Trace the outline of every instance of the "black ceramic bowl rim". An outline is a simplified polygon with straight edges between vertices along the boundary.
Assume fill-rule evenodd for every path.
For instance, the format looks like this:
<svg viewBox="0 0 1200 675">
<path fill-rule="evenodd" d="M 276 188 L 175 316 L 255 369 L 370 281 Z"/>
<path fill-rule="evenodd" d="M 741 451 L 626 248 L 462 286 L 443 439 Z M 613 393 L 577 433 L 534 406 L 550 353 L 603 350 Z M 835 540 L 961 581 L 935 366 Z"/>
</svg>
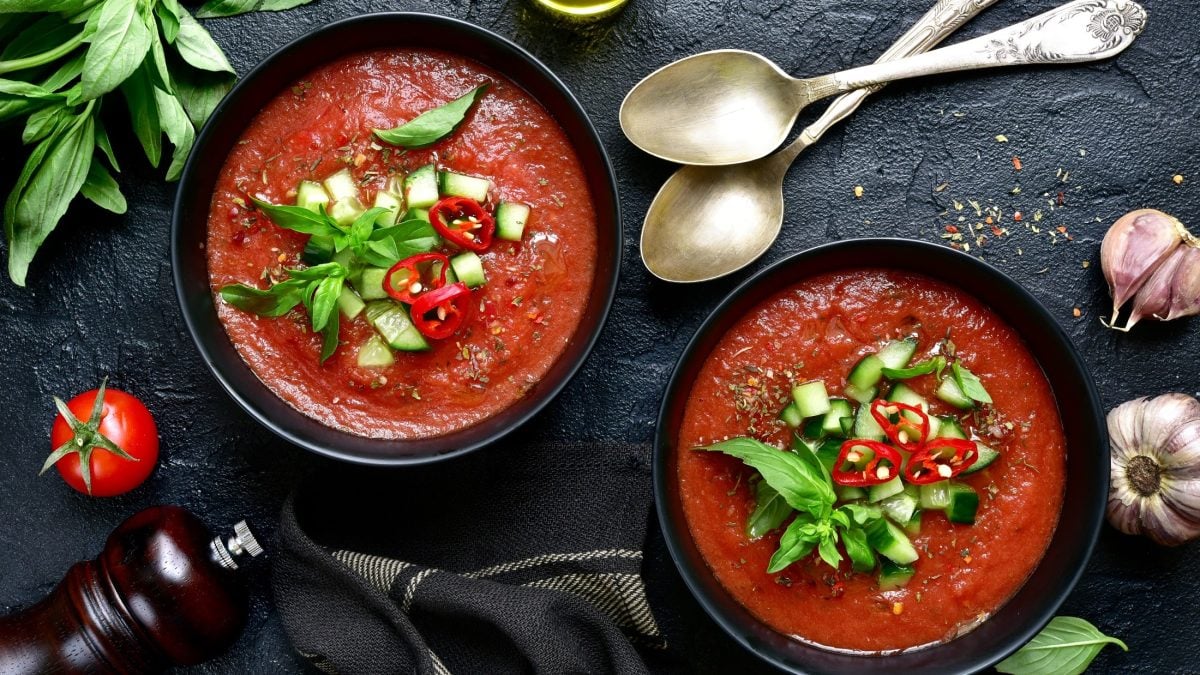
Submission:
<svg viewBox="0 0 1200 675">
<path fill-rule="evenodd" d="M 388 12 L 360 15 L 325 25 L 282 46 L 240 79 L 215 110 L 198 137 L 182 174 L 172 217 L 172 264 L 177 296 L 187 328 L 204 361 L 226 392 L 259 423 L 293 444 L 334 459 L 375 466 L 424 464 L 458 456 L 491 444 L 521 426 L 553 400 L 581 368 L 606 323 L 618 282 L 623 234 L 615 176 L 610 159 L 590 118 L 564 83 L 530 53 L 501 35 L 458 19 L 426 13 Z M 245 127 L 247 119 L 227 120 L 238 107 L 243 96 L 269 102 L 293 80 L 336 58 L 387 46 L 441 49 L 466 57 L 502 73 L 551 112 L 581 158 L 598 215 L 597 268 L 593 291 L 579 326 L 563 354 L 531 392 L 501 412 L 468 428 L 445 435 L 409 441 L 370 439 L 328 427 L 288 406 L 259 380 L 237 354 L 218 319 L 208 281 L 206 256 L 198 271 L 194 260 L 185 256 L 184 247 L 197 245 L 188 221 L 201 220 L 201 243 L 207 228 L 207 208 L 214 185 L 200 176 L 206 170 L 215 176 L 227 156 L 228 146 L 211 150 L 218 132 L 236 137 Z M 343 40 L 347 46 L 326 46 L 340 36 L 357 35 L 362 27 L 380 28 L 376 25 L 458 33 L 472 49 L 423 44 Z M 203 190 L 203 215 L 185 219 L 185 209 L 197 203 L 196 190 Z M 512 60 L 507 70 L 493 65 L 478 56 L 480 52 Z M 291 73 L 291 79 L 272 80 L 267 76 L 280 70 Z M 312 436 L 329 436 L 331 431 L 337 443 L 317 441 Z M 205 162 L 216 162 L 218 169 L 201 169 Z M 282 64 L 289 59 L 306 65 L 293 67 Z M 268 94 L 254 94 L 255 87 L 266 87 Z M 607 257 L 604 253 L 609 237 L 613 243 Z M 543 92 L 541 96 L 530 90 L 531 83 Z M 324 57 L 309 56 L 309 50 L 323 53 Z M 508 71 L 521 70 L 521 80 Z M 546 103 L 553 96 L 556 106 Z"/>
<path fill-rule="evenodd" d="M 849 240 L 823 245 L 788 256 L 754 275 L 731 292 L 706 319 L 684 350 L 669 381 L 657 422 L 653 462 L 653 475 L 657 514 L 668 550 L 692 595 L 719 626 L 749 651 L 773 665 L 791 672 L 836 673 L 969 673 L 994 665 L 1030 640 L 1051 619 L 1082 574 L 1096 542 L 1103 519 L 1108 491 L 1109 469 L 1107 432 L 1098 392 L 1067 334 L 1029 292 L 1002 272 L 973 257 L 939 245 L 903 239 L 878 238 Z M 1068 436 L 1066 490 L 1060 519 L 1044 557 L 1018 592 L 979 627 L 955 639 L 921 649 L 879 656 L 830 651 L 778 634 L 745 610 L 719 585 L 699 555 L 682 514 L 672 458 L 682 413 L 696 373 L 730 325 L 758 303 L 806 277 L 856 266 L 908 270 L 937 279 L 949 277 L 1015 328 L 1048 377 Z M 1040 328 L 1030 335 L 1018 328 L 1011 312 L 1028 312 L 1025 322 Z M 1060 360 L 1048 368 L 1041 356 L 1052 351 Z M 989 300 L 999 298 L 1010 303 L 1004 312 Z M 1068 511 L 1081 511 L 1082 517 L 1068 522 Z M 1063 399 L 1065 392 L 1073 395 L 1065 409 Z M 1080 504 L 1068 505 L 1071 498 L 1079 498 Z M 1071 438 L 1072 429 L 1078 429 L 1079 437 Z M 982 293 L 975 288 L 993 289 Z"/>
</svg>

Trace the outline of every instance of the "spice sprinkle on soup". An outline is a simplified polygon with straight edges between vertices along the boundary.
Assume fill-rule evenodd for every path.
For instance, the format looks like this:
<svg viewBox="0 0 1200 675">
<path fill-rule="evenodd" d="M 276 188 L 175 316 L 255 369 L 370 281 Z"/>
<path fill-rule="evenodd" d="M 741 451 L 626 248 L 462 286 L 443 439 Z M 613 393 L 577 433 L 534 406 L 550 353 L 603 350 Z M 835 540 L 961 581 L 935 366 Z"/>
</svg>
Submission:
<svg viewBox="0 0 1200 675">
<path fill-rule="evenodd" d="M 1049 382 L 1017 334 L 979 301 L 954 287 L 918 274 L 882 269 L 862 269 L 815 276 L 773 295 L 738 320 L 707 357 L 688 396 L 676 450 L 681 499 L 691 536 L 714 576 L 730 595 L 775 631 L 829 649 L 879 653 L 916 648 L 952 639 L 984 621 L 1018 590 L 1043 556 L 1057 523 L 1064 493 L 1066 441 Z"/>
<path fill-rule="evenodd" d="M 207 246 L 210 281 L 226 333 L 256 376 L 291 406 L 331 427 L 367 437 L 409 439 L 438 436 L 472 426 L 512 405 L 542 378 L 572 340 L 591 289 L 596 258 L 596 216 L 581 164 L 564 131 L 534 99 L 504 76 L 463 57 L 428 49 L 385 49 L 350 56 L 316 70 L 272 100 L 249 125 L 222 167 L 209 214 Z"/>
</svg>

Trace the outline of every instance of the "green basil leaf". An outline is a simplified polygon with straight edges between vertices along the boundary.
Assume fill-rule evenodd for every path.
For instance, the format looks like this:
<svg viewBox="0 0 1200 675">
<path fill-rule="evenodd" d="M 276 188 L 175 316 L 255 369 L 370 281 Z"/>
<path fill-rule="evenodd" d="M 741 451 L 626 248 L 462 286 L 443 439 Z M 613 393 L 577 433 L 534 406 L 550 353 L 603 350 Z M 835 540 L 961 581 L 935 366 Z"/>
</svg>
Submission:
<svg viewBox="0 0 1200 675">
<path fill-rule="evenodd" d="M 1015 675 L 1078 675 L 1084 672 L 1106 644 L 1113 644 L 1128 652 L 1128 646 L 1119 639 L 1107 636 L 1088 621 L 1073 617 L 1057 616 L 1052 619 L 1046 627 L 1026 645 L 996 666 L 997 672 Z"/>
<path fill-rule="evenodd" d="M 849 503 L 838 507 L 838 510 L 844 512 L 851 518 L 853 522 L 861 526 L 864 526 L 882 517 L 882 512 L 879 507 L 863 504 Z"/>
<path fill-rule="evenodd" d="M 31 114 L 43 108 L 51 103 L 65 103 L 65 96 L 34 84 L 14 80 L 0 79 L 0 122 Z"/>
<path fill-rule="evenodd" d="M 82 75 L 82 95 L 84 100 L 91 100 L 115 89 L 135 72 L 151 47 L 151 34 L 138 10 L 138 0 L 104 0 L 97 17 L 96 28 L 86 55 Z"/>
<path fill-rule="evenodd" d="M 144 69 L 139 69 L 121 85 L 121 90 L 126 100 L 134 132 L 140 141 L 148 160 L 152 166 L 158 167 L 160 161 L 162 148 L 162 130 L 154 93 L 154 86 Z"/>
<path fill-rule="evenodd" d="M 305 282 L 289 280 L 277 284 L 266 290 L 259 289 L 243 284 L 227 285 L 220 290 L 220 295 L 224 301 L 244 311 L 267 317 L 278 317 L 286 314 L 302 302 Z"/>
<path fill-rule="evenodd" d="M 74 122 L 61 127 L 38 144 L 22 172 L 5 205 L 5 228 L 9 243 L 9 275 L 18 286 L 24 285 L 29 266 L 37 250 L 65 213 L 70 203 L 84 183 L 90 164 L 94 146 L 94 128 L 93 105 L 89 104 Z"/>
<path fill-rule="evenodd" d="M 63 124 L 68 123 L 75 118 L 71 110 L 62 105 L 54 105 L 37 110 L 28 116 L 22 136 L 22 143 L 29 144 L 36 142 L 46 137 Z"/>
<path fill-rule="evenodd" d="M 42 82 L 41 86 L 46 89 L 56 92 L 81 75 L 86 57 L 86 52 L 80 52 L 67 61 L 46 79 Z"/>
<path fill-rule="evenodd" d="M 340 232 L 329 217 L 323 213 L 315 213 L 304 207 L 288 205 L 276 205 L 251 197 L 251 201 L 260 209 L 277 225 L 283 228 L 311 235 L 324 236 L 333 236 Z"/>
<path fill-rule="evenodd" d="M 866 532 L 862 528 L 854 527 L 842 531 L 841 541 L 852 563 L 854 570 L 860 572 L 869 572 L 875 569 L 877 562 L 875 554 L 868 543 Z"/>
<path fill-rule="evenodd" d="M 837 569 L 843 557 L 836 545 L 837 541 L 836 535 L 832 531 L 826 533 L 820 540 L 817 547 L 819 557 L 830 566 Z"/>
<path fill-rule="evenodd" d="M 417 219 L 412 219 L 400 223 L 392 227 L 375 230 L 370 237 L 369 247 L 382 255 L 394 255 L 392 262 L 388 264 L 370 263 L 378 266 L 389 266 L 402 259 L 421 253 L 433 251 L 441 245 L 441 239 L 428 221 Z M 390 242 L 384 245 L 377 246 L 374 242 Z"/>
<path fill-rule="evenodd" d="M 85 0 L 0 0 L 0 14 L 46 12 L 63 13 L 74 12 L 84 8 L 86 4 Z"/>
<path fill-rule="evenodd" d="M 992 403 L 992 399 L 977 376 L 964 367 L 956 360 L 952 366 L 952 371 L 956 382 L 965 395 L 974 400 L 979 402 L 988 404 Z"/>
<path fill-rule="evenodd" d="M 228 17 L 253 11 L 277 11 L 284 10 L 307 4 L 313 0 L 208 0 L 197 12 L 196 17 L 201 18 Z"/>
<path fill-rule="evenodd" d="M 933 358 L 918 363 L 908 368 L 890 368 L 884 367 L 881 372 L 885 377 L 891 380 L 906 380 L 915 377 L 932 373 L 939 368 L 939 360 L 941 369 L 945 367 L 945 357 L 939 355 Z"/>
<path fill-rule="evenodd" d="M 839 510 L 834 510 L 830 515 L 829 519 L 831 523 L 845 529 L 849 529 L 852 525 L 851 516 L 847 514 L 847 512 Z"/>
<path fill-rule="evenodd" d="M 390 239 L 375 241 L 368 241 L 356 251 L 356 255 L 367 264 L 376 267 L 390 267 L 403 259 L 400 254 L 394 241 Z"/>
<path fill-rule="evenodd" d="M 177 95 L 195 129 L 201 129 L 220 101 L 225 97 L 232 87 L 235 78 L 227 73 L 217 73 L 199 70 L 183 65 L 172 69 L 171 72 Z"/>
<path fill-rule="evenodd" d="M 308 281 L 318 281 L 328 277 L 338 276 L 344 278 L 348 272 L 344 266 L 336 262 L 330 262 L 306 268 L 287 269 L 291 278 Z"/>
<path fill-rule="evenodd" d="M 195 131 L 182 106 L 174 96 L 160 89 L 154 88 L 154 95 L 159 117 L 162 127 L 168 138 L 174 146 L 172 161 L 167 170 L 165 178 L 168 182 L 178 180 L 195 139 Z"/>
<path fill-rule="evenodd" d="M 807 532 L 812 522 L 808 514 L 798 514 L 797 518 L 793 520 L 785 530 L 781 538 L 779 547 L 768 563 L 767 573 L 773 574 L 781 571 L 793 563 L 811 554 L 817 543 L 817 539 Z"/>
<path fill-rule="evenodd" d="M 26 58 L 49 51 L 69 41 L 80 33 L 80 28 L 69 24 L 56 14 L 51 14 L 40 18 L 9 42 L 0 53 L 0 60 L 6 61 Z"/>
<path fill-rule="evenodd" d="M 145 61 L 150 64 L 148 71 L 151 76 L 151 80 L 155 87 L 169 93 L 174 94 L 174 89 L 168 67 L 166 53 L 160 36 L 157 31 L 152 31 L 151 49 Z M 153 18 L 147 19 L 153 23 Z"/>
<path fill-rule="evenodd" d="M 421 148 L 432 144 L 451 134 L 464 120 L 472 105 L 487 89 L 489 84 L 485 83 L 449 103 L 425 112 L 405 124 L 389 130 L 374 129 L 374 133 L 381 140 L 390 144 L 408 148 Z"/>
<path fill-rule="evenodd" d="M 174 46 L 184 61 L 196 68 L 207 71 L 235 73 L 235 71 L 220 48 L 211 37 L 207 30 L 202 26 L 183 8 L 179 6 L 179 31 L 174 42 Z"/>
<path fill-rule="evenodd" d="M 359 247 L 367 241 L 374 230 L 375 220 L 381 215 L 387 212 L 387 209 L 379 207 L 373 207 L 358 216 L 352 224 L 349 231 L 350 239 L 350 243 L 352 247 Z"/>
<path fill-rule="evenodd" d="M 330 315 L 337 313 L 337 302 L 344 284 L 344 276 L 329 276 L 319 281 L 314 293 L 312 303 L 312 327 L 315 333 L 323 330 L 330 320 Z"/>
<path fill-rule="evenodd" d="M 114 170 L 119 172 L 120 168 L 112 148 L 111 143 L 106 131 L 105 127 L 100 119 L 96 119 L 95 140 L 96 147 L 103 153 L 108 160 L 110 165 Z"/>
<path fill-rule="evenodd" d="M 791 507 L 823 519 L 831 510 L 836 498 L 830 481 L 793 452 L 783 451 L 751 438 L 735 438 L 708 446 L 700 449 L 720 452 L 738 458 L 748 465 L 758 470 L 763 479 L 779 493 Z"/>
<path fill-rule="evenodd" d="M 159 0 L 154 6 L 154 10 L 159 20 L 163 38 L 169 43 L 174 43 L 180 31 L 180 18 L 184 10 L 177 0 Z"/>
<path fill-rule="evenodd" d="M 113 177 L 97 158 L 93 157 L 86 177 L 80 191 L 83 196 L 102 208 L 117 214 L 122 214 L 126 212 L 127 206 L 125 199 L 120 191 L 119 186 Z"/>
<path fill-rule="evenodd" d="M 339 345 L 340 321 L 340 312 L 335 308 L 321 332 L 323 336 L 322 347 L 320 358 L 322 364 L 334 353 Z"/>
<path fill-rule="evenodd" d="M 783 522 L 793 511 L 780 494 L 765 481 L 759 480 L 756 486 L 756 507 L 749 517 L 746 524 L 746 534 L 751 539 L 757 539 L 763 536 L 768 532 L 780 526 Z"/>
</svg>

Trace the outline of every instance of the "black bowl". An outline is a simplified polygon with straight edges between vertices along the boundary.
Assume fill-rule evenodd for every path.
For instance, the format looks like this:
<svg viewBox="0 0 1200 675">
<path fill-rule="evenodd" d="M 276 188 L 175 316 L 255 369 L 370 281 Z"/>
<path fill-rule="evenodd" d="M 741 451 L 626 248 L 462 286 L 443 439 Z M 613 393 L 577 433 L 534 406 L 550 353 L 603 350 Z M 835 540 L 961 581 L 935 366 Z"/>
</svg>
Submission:
<svg viewBox="0 0 1200 675">
<path fill-rule="evenodd" d="M 816 673 L 970 673 L 995 664 L 1031 639 L 1051 619 L 1082 573 L 1096 541 L 1105 510 L 1109 478 L 1108 439 L 1098 392 L 1066 334 L 1037 300 L 1013 280 L 983 262 L 943 246 L 901 239 L 862 239 L 829 244 L 792 255 L 761 271 L 733 291 L 711 314 L 688 345 L 671 378 L 658 419 L 654 453 L 654 485 L 658 515 L 668 548 L 687 586 L 711 617 L 738 642 L 761 658 L 787 671 Z M 680 502 L 674 449 L 688 393 L 705 359 L 730 327 L 748 311 L 783 288 L 818 274 L 856 267 L 878 267 L 912 271 L 956 285 L 991 308 L 1023 337 L 1025 344 L 1041 364 L 1058 402 L 1068 446 L 1065 496 L 1060 520 L 1044 558 L 1021 589 L 987 621 L 962 637 L 927 648 L 882 656 L 857 655 L 818 648 L 777 633 L 738 604 L 715 580 L 691 538 Z"/>
<path fill-rule="evenodd" d="M 460 455 L 488 444 L 509 433 L 536 414 L 567 384 L 590 352 L 605 322 L 617 285 L 622 237 L 620 213 L 612 167 L 597 133 L 580 104 L 553 73 L 521 47 L 491 32 L 453 18 L 417 13 L 384 13 L 359 16 L 324 26 L 279 49 L 236 84 L 200 133 L 182 176 L 173 216 L 172 253 L 176 290 L 187 326 L 206 364 L 236 402 L 267 428 L 300 447 L 337 459 L 372 465 L 419 464 Z M 266 103 L 311 70 L 348 54 L 386 47 L 425 48 L 451 51 L 496 69 L 529 93 L 555 118 L 572 141 L 586 174 L 599 225 L 594 285 L 578 329 L 565 351 L 545 376 L 527 395 L 504 411 L 472 427 L 442 436 L 408 441 L 370 439 L 336 430 L 298 412 L 269 390 L 239 357 L 218 318 L 209 284 L 205 250 L 206 222 L 213 188 L 226 157 L 248 123 Z"/>
</svg>

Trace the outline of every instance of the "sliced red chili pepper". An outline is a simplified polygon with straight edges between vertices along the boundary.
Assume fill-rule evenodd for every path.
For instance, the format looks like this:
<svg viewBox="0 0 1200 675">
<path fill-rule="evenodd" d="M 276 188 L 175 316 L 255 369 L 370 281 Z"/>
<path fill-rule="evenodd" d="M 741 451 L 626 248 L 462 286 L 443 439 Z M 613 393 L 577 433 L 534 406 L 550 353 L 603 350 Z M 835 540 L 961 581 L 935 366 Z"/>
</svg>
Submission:
<svg viewBox="0 0 1200 675">
<path fill-rule="evenodd" d="M 449 260 L 447 256 L 437 253 L 426 253 L 412 256 L 398 262 L 388 270 L 384 278 L 384 289 L 391 298 L 411 305 L 422 294 L 445 286 L 447 271 L 449 267 Z M 426 265 L 423 271 L 421 265 Z"/>
<path fill-rule="evenodd" d="M 862 487 L 885 483 L 900 474 L 902 458 L 898 450 L 878 441 L 863 439 L 852 439 L 844 442 L 833 466 L 832 478 L 835 483 L 846 486 Z M 872 452 L 872 456 L 862 468 L 855 467 L 850 470 L 843 470 L 847 463 L 856 464 L 864 459 L 865 453 L 860 452 L 857 448 L 864 448 Z"/>
<path fill-rule="evenodd" d="M 426 337 L 437 340 L 447 338 L 454 334 L 464 320 L 469 303 L 464 301 L 470 296 L 470 289 L 461 281 L 421 294 L 412 305 L 411 316 L 414 326 Z"/>
<path fill-rule="evenodd" d="M 927 442 L 924 447 L 911 456 L 904 470 L 904 479 L 910 483 L 918 485 L 934 483 L 957 476 L 975 463 L 978 458 L 978 445 L 973 441 L 964 439 L 936 438 Z"/>
<path fill-rule="evenodd" d="M 495 229 L 495 218 L 485 211 L 479 203 L 472 199 L 464 197 L 447 197 L 436 203 L 430 210 L 430 222 L 442 237 L 459 247 L 477 252 L 484 252 L 491 245 Z"/>
<path fill-rule="evenodd" d="M 877 399 L 871 404 L 870 413 L 891 441 L 902 449 L 911 452 L 919 450 L 928 438 L 930 431 L 930 422 L 927 413 L 917 406 Z M 918 419 L 915 423 L 905 412 L 911 413 Z M 891 420 L 891 415 L 898 415 L 898 420 L 894 424 Z"/>
</svg>

